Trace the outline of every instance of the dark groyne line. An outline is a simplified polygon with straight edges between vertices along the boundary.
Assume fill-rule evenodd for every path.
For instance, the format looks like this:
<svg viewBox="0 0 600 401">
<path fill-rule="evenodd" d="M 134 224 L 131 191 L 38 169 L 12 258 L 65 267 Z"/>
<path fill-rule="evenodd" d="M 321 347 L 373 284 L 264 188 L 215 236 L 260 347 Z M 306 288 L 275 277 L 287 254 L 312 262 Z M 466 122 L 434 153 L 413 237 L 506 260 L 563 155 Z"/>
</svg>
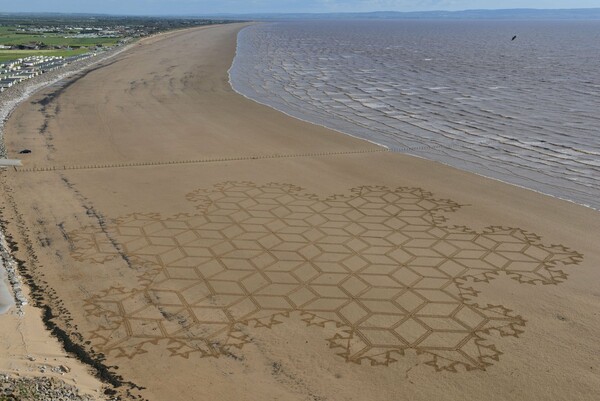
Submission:
<svg viewBox="0 0 600 401">
<path fill-rule="evenodd" d="M 369 149 L 353 151 L 329 152 L 300 153 L 296 154 L 282 154 L 228 157 L 169 161 L 116 163 L 81 165 L 43 166 L 39 167 L 35 166 L 31 167 L 15 167 L 15 171 L 20 172 L 42 172 L 55 171 L 78 170 L 105 169 L 122 168 L 155 166 L 160 166 L 213 163 L 237 161 L 259 160 L 268 159 L 297 158 L 308 157 L 335 156 L 388 152 L 389 150 L 385 148 Z"/>
</svg>

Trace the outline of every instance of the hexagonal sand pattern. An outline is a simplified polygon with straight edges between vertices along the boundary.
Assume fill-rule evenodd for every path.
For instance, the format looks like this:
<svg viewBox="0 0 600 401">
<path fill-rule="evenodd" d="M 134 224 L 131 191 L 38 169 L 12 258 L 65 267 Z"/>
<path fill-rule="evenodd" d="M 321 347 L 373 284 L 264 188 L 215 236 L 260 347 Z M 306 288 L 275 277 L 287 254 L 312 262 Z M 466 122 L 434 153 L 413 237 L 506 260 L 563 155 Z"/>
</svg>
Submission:
<svg viewBox="0 0 600 401">
<path fill-rule="evenodd" d="M 431 194 L 417 188 L 359 187 L 347 194 L 321 199 L 291 185 L 230 182 L 189 194 L 187 198 L 198 206 L 199 214 L 183 214 L 167 217 L 156 214 L 132 214 L 118 219 L 104 229 L 88 227 L 69 234 L 75 246 L 73 257 L 82 262 L 102 263 L 120 257 L 140 274 L 137 288 L 112 287 L 86 300 L 86 311 L 98 328 L 91 334 L 93 346 L 102 353 L 131 358 L 146 351 L 144 347 L 164 341 L 172 355 L 187 357 L 194 353 L 204 357 L 225 355 L 251 341 L 248 331 L 284 323 L 286 318 L 295 313 L 309 325 L 326 326 L 336 334 L 327 339 L 331 349 L 349 362 L 389 365 L 410 349 L 427 356 L 427 363 L 438 370 L 485 369 L 502 354 L 487 338 L 493 330 L 504 336 L 519 336 L 526 320 L 500 305 L 480 305 L 470 282 L 488 282 L 502 273 L 522 284 L 556 284 L 567 278 L 559 266 L 577 264 L 583 256 L 560 245 L 541 245 L 539 237 L 517 228 L 490 227 L 479 233 L 463 226 L 446 226 L 443 214 L 458 209 L 458 203 L 433 198 Z"/>
</svg>

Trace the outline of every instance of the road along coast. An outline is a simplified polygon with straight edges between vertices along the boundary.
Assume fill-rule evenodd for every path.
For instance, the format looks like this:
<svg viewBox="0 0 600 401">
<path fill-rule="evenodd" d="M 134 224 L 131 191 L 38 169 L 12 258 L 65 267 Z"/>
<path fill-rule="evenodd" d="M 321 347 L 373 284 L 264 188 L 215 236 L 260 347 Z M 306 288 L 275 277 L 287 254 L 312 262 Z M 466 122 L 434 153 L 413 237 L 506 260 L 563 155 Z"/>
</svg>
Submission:
<svg viewBox="0 0 600 401">
<path fill-rule="evenodd" d="M 235 54 L 237 32 L 245 25 L 226 25 L 177 32 L 139 44 L 94 69 L 36 93 L 14 110 L 4 129 L 9 158 L 24 147 L 31 150 L 20 167 L 1 173 L 2 215 L 36 305 L 43 310 L 45 323 L 72 354 L 90 366 L 123 398 L 138 396 L 150 400 L 354 399 L 358 400 L 505 399 L 508 392 L 516 399 L 594 399 L 600 396 L 597 332 L 600 328 L 598 301 L 600 215 L 595 211 L 418 158 L 393 153 L 364 141 L 295 119 L 236 94 L 229 85 L 227 72 Z"/>
</svg>

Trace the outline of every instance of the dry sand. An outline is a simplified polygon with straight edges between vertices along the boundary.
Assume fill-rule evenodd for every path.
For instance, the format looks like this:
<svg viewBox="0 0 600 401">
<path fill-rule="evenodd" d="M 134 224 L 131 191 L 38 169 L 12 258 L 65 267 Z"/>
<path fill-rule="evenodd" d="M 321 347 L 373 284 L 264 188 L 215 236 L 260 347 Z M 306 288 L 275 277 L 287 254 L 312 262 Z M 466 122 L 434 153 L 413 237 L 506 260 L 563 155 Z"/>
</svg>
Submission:
<svg viewBox="0 0 600 401">
<path fill-rule="evenodd" d="M 70 335 L 69 339 L 95 359 L 109 383 L 125 382 L 118 390 L 152 400 L 465 400 L 528 399 L 594 400 L 600 398 L 599 344 L 600 215 L 592 210 L 420 159 L 387 152 L 374 145 L 291 118 L 239 96 L 229 87 L 227 73 L 234 54 L 239 24 L 177 32 L 145 43 L 70 81 L 38 93 L 14 112 L 5 129 L 11 158 L 21 148 L 31 149 L 23 168 L 2 173 L 3 216 L 34 284 L 33 293 L 54 312 L 53 322 Z"/>
</svg>

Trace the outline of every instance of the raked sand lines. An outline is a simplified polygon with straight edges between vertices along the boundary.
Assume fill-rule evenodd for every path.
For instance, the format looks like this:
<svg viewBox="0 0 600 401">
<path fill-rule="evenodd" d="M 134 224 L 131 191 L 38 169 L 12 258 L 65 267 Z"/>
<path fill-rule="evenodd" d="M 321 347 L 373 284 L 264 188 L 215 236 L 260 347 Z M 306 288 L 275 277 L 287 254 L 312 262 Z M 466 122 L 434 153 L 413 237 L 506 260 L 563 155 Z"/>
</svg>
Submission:
<svg viewBox="0 0 600 401">
<path fill-rule="evenodd" d="M 228 182 L 189 193 L 186 198 L 193 203 L 200 213 L 165 216 L 138 212 L 111 221 L 106 230 L 91 226 L 69 233 L 74 260 L 98 266 L 125 255 L 139 278 L 137 286 L 114 286 L 85 300 L 88 318 L 98 324 L 89 337 L 97 351 L 125 359 L 145 353 L 149 344 L 166 343 L 171 356 L 189 358 L 192 353 L 206 358 L 227 355 L 252 342 L 251 334 L 241 328 L 272 328 L 296 313 L 308 326 L 333 327 L 336 334 L 326 339 L 332 351 L 349 362 L 388 366 L 402 357 L 407 349 L 430 357 L 426 363 L 439 371 L 483 370 L 498 360 L 500 353 L 489 337 L 493 332 L 518 338 L 525 325 L 525 319 L 501 305 L 479 304 L 473 282 L 491 282 L 502 274 L 522 284 L 559 284 L 568 277 L 562 266 L 580 264 L 582 255 L 561 245 L 543 245 L 537 235 L 513 227 L 489 227 L 479 233 L 466 227 L 445 225 L 445 215 L 461 207 L 453 201 L 438 199 L 420 188 L 362 186 L 351 190 L 348 194 L 320 198 L 292 185 L 278 184 L 259 185 L 249 182 Z"/>
</svg>

